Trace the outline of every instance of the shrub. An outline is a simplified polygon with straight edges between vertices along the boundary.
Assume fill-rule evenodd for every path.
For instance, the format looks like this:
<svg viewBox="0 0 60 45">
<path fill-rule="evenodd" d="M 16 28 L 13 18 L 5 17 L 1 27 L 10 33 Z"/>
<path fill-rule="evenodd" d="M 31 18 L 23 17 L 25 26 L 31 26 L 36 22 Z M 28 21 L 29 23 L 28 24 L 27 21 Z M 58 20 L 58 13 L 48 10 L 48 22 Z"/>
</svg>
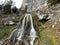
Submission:
<svg viewBox="0 0 60 45">
<path fill-rule="evenodd" d="M 12 5 L 9 4 L 5 5 L 3 9 L 5 10 L 3 10 L 5 14 L 11 13 L 11 6 Z"/>
<path fill-rule="evenodd" d="M 15 13 L 19 13 L 17 8 L 15 6 L 13 9 L 12 7 L 12 12 Z"/>
<path fill-rule="evenodd" d="M 60 3 L 60 0 L 48 0 L 49 3 L 51 3 L 51 5 L 55 5 L 56 3 Z"/>
<path fill-rule="evenodd" d="M 0 10 L 2 10 L 2 5 L 0 5 Z"/>
</svg>

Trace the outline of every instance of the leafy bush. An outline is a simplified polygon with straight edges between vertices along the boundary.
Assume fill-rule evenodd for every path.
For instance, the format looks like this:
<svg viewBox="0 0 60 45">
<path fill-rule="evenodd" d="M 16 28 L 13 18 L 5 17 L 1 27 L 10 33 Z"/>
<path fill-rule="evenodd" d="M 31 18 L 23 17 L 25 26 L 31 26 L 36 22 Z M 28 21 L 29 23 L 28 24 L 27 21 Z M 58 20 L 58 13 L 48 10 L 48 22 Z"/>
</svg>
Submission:
<svg viewBox="0 0 60 45">
<path fill-rule="evenodd" d="M 8 4 L 6 5 L 5 5 L 3 9 L 4 9 L 4 13 L 6 14 L 11 13 L 11 6 L 12 5 Z"/>
<path fill-rule="evenodd" d="M 13 13 L 19 13 L 17 8 L 15 7 L 13 8 L 12 9 Z"/>
<path fill-rule="evenodd" d="M 2 10 L 2 5 L 0 5 L 0 10 Z"/>
<path fill-rule="evenodd" d="M 56 3 L 60 3 L 60 0 L 48 0 L 49 3 L 51 3 L 51 5 L 55 5 Z"/>
</svg>

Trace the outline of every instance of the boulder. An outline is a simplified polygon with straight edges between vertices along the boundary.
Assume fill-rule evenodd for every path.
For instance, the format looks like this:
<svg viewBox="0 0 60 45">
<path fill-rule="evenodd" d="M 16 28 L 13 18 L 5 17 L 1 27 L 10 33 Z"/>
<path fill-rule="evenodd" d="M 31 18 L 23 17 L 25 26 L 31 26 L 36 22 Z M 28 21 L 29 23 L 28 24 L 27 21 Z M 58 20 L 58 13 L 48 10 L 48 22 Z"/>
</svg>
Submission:
<svg viewBox="0 0 60 45">
<path fill-rule="evenodd" d="M 7 21 L 3 24 L 6 25 L 14 25 L 16 24 L 12 21 Z"/>
</svg>

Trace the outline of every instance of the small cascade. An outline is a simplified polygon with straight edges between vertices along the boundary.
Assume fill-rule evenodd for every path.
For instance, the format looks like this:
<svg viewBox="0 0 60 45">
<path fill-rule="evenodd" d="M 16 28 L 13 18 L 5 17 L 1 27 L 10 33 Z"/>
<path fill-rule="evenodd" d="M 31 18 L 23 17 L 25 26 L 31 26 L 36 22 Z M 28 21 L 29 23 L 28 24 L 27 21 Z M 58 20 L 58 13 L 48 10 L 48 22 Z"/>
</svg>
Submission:
<svg viewBox="0 0 60 45">
<path fill-rule="evenodd" d="M 30 17 L 31 26 L 30 35 L 28 37 L 29 39 L 28 40 L 30 41 L 30 45 L 34 45 L 34 41 L 36 37 L 37 39 L 37 35 L 33 25 L 33 22 L 31 14 L 26 14 L 23 20 L 22 26 L 23 27 L 19 30 L 18 35 L 21 35 L 17 38 L 19 42 L 20 41 L 23 40 L 21 38 L 23 37 L 24 33 L 24 29 L 25 17 L 26 19 L 26 23 L 27 25 L 29 15 Z"/>
<path fill-rule="evenodd" d="M 24 34 L 24 31 L 25 19 L 27 15 L 25 15 L 25 16 L 22 23 L 21 29 L 19 29 L 17 36 L 19 37 L 17 38 L 19 42 L 20 41 L 23 39 L 21 39 Z"/>
<path fill-rule="evenodd" d="M 17 28 L 16 29 L 12 31 L 11 35 L 10 35 L 9 40 L 12 40 L 11 44 L 12 43 L 11 45 L 16 45 L 16 43 L 18 41 L 18 42 L 21 42 L 24 41 L 25 38 L 23 39 L 24 36 L 25 36 L 25 32 L 26 32 L 25 27 L 27 25 L 28 21 L 30 21 L 31 25 L 29 27 L 32 27 L 30 29 L 29 35 L 27 37 L 28 40 L 29 40 L 29 43 L 30 45 L 34 45 L 34 41 L 35 41 L 35 39 L 37 38 L 37 35 L 33 25 L 33 20 L 32 20 L 32 17 L 31 14 L 25 14 L 23 21 L 22 21 L 22 24 L 21 27 Z M 27 34 L 28 34 L 28 31 Z M 16 40 L 17 40 L 17 41 Z"/>
<path fill-rule="evenodd" d="M 26 21 L 26 25 L 28 21 L 27 21 L 24 19 L 29 18 L 27 16 L 29 15 L 25 15 L 25 16 L 22 22 L 22 26 L 18 28 L 18 27 L 14 30 L 12 32 L 8 39 L 13 40 L 13 42 L 15 37 L 15 41 L 17 38 L 17 41 L 22 41 L 22 37 L 24 36 L 25 27 L 24 29 L 25 24 L 25 20 Z M 28 20 L 28 19 L 27 19 L 27 20 Z"/>
<path fill-rule="evenodd" d="M 25 20 L 27 25 L 28 21 L 28 17 L 30 16 L 32 18 L 30 15 L 31 14 L 25 14 L 25 17 L 24 17 L 21 29 L 19 29 L 17 36 L 20 36 L 17 38 L 19 42 L 20 41 L 21 41 L 22 36 L 23 37 L 25 29 L 24 27 L 25 25 Z M 26 21 L 25 19 L 26 17 Z M 31 24 L 32 26 L 32 23 Z"/>
<path fill-rule="evenodd" d="M 37 35 L 35 30 L 33 24 L 32 16 L 30 15 L 31 27 L 31 29 L 29 37 L 30 41 L 30 45 L 34 45 L 34 41 L 36 37 L 37 39 Z"/>
</svg>

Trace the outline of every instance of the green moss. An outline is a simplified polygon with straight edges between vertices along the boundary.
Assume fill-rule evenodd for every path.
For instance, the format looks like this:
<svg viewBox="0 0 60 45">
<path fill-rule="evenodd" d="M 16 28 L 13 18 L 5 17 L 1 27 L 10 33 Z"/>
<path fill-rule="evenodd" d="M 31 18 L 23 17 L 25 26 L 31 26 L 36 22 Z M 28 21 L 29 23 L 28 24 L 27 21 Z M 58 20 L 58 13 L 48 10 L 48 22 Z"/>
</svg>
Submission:
<svg viewBox="0 0 60 45">
<path fill-rule="evenodd" d="M 6 26 L 6 25 L 2 27 L 0 27 L 0 39 L 1 39 L 10 35 L 12 31 L 16 26 L 17 25 L 10 26 Z M 23 19 L 24 15 L 23 15 L 21 16 L 20 17 L 20 21 L 23 22 L 21 20 Z"/>
<path fill-rule="evenodd" d="M 1 39 L 9 35 L 10 35 L 10 34 L 12 30 L 12 28 L 13 30 L 15 26 L 4 26 L 0 28 L 0 39 Z"/>
<path fill-rule="evenodd" d="M 53 45 L 53 43 L 51 41 L 51 39 L 50 41 L 46 34 L 44 30 L 43 31 L 43 27 L 41 32 L 40 30 L 40 41 L 44 44 L 49 45 Z"/>
<path fill-rule="evenodd" d="M 40 26 L 38 26 L 39 28 L 39 33 L 40 43 L 41 41 L 40 45 L 45 45 L 43 44 L 48 45 L 53 45 L 52 41 L 48 38 L 46 32 L 45 31 L 45 27 L 41 26 L 45 24 L 40 22 Z"/>
<path fill-rule="evenodd" d="M 57 41 L 56 36 L 52 35 L 48 35 L 49 41 L 50 39 L 53 44 L 54 45 L 58 45 Z"/>
</svg>

